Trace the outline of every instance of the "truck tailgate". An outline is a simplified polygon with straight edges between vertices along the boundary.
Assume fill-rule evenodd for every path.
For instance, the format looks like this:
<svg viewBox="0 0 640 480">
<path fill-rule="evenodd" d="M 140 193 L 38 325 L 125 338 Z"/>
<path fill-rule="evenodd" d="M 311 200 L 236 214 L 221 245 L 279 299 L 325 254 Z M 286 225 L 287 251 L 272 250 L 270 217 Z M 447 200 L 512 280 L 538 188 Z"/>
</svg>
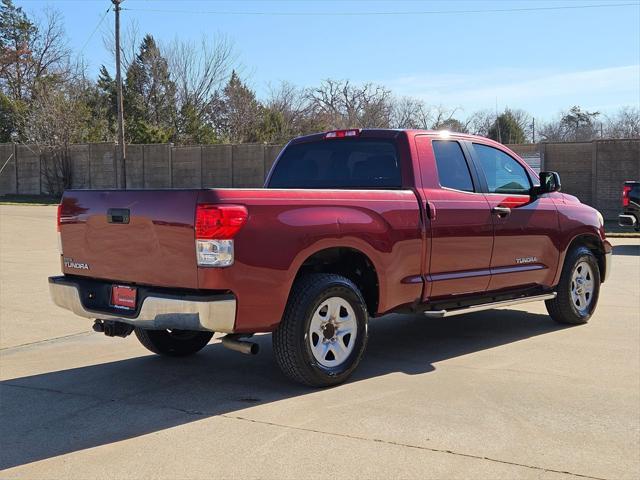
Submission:
<svg viewBox="0 0 640 480">
<path fill-rule="evenodd" d="M 195 251 L 194 219 L 198 190 L 132 191 L 95 191 L 66 191 L 62 199 L 60 228 L 62 244 L 62 267 L 65 274 L 166 287 L 197 288 L 197 271 Z"/>
</svg>

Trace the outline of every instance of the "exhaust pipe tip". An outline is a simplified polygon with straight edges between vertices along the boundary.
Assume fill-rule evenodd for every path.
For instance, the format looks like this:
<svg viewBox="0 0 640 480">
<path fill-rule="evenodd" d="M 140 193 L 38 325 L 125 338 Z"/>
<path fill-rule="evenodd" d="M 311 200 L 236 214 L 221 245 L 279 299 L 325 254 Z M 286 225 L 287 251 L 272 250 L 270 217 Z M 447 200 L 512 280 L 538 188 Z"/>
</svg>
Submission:
<svg viewBox="0 0 640 480">
<path fill-rule="evenodd" d="M 238 336 L 233 336 L 230 333 L 221 339 L 222 345 L 227 348 L 234 351 L 249 355 L 254 355 L 258 354 L 260 348 L 258 343 L 252 342 L 240 341 Z"/>
</svg>

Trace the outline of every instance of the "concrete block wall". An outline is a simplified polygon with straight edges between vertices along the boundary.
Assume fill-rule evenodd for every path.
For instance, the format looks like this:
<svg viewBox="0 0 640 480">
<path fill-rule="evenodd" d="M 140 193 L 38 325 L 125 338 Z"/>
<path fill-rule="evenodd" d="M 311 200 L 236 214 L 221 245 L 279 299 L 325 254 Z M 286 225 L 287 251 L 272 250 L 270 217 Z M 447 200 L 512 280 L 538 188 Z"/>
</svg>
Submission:
<svg viewBox="0 0 640 480">
<path fill-rule="evenodd" d="M 17 176 L 16 149 L 14 144 L 0 144 L 0 194 L 17 194 Z"/>
<path fill-rule="evenodd" d="M 202 184 L 202 167 L 201 146 L 185 146 L 172 148 L 171 152 L 172 156 L 171 165 L 172 165 L 171 172 L 172 177 L 171 188 L 201 188 Z"/>
<path fill-rule="evenodd" d="M 232 170 L 233 154 L 233 145 L 204 145 L 201 150 L 202 172 L 202 188 L 224 188 L 233 186 Z"/>
<path fill-rule="evenodd" d="M 595 172 L 592 183 L 594 205 L 607 219 L 616 219 L 621 209 L 622 187 L 625 180 L 640 180 L 640 140 L 604 140 L 594 142 Z"/>
<path fill-rule="evenodd" d="M 263 145 L 255 144 L 241 144 L 233 146 L 232 155 L 232 171 L 233 187 L 246 188 L 259 187 L 263 185 L 265 175 L 264 166 L 264 156 L 265 150 Z"/>
<path fill-rule="evenodd" d="M 251 188 L 261 187 L 282 146 L 257 144 L 176 146 L 163 144 L 148 145 L 127 145 L 127 188 L 221 188 L 228 187 Z M 575 195 L 582 201 L 599 209 L 609 219 L 617 218 L 623 181 L 631 179 L 640 180 L 640 139 L 628 140 L 608 140 L 580 143 L 546 143 L 535 145 L 508 145 L 526 159 L 542 159 L 543 170 L 554 170 L 560 172 L 564 192 Z M 117 149 L 112 143 L 70 145 L 68 153 L 72 166 L 72 188 L 110 189 L 122 187 L 121 173 Z M 41 178 L 40 157 L 37 148 L 27 145 L 0 144 L 0 167 L 8 160 L 7 164 L 0 174 L 0 194 L 44 194 L 45 185 Z"/>
<path fill-rule="evenodd" d="M 590 205 L 594 204 L 592 187 L 593 173 L 593 145 L 590 141 L 589 143 L 569 143 L 543 144 L 544 169 L 548 171 L 557 171 L 560 175 L 562 183 L 562 190 L 567 193 L 577 196 L 582 201 Z"/>
<path fill-rule="evenodd" d="M 108 143 L 98 143 L 89 145 L 90 188 L 95 189 L 108 189 L 117 188 L 117 180 L 116 176 L 117 168 L 115 154 L 116 156 L 115 145 Z"/>
<path fill-rule="evenodd" d="M 71 162 L 72 173 L 71 184 L 72 188 L 77 189 L 84 189 L 91 188 L 90 161 L 90 145 L 86 144 L 80 144 L 76 145 L 71 145 L 68 150 L 69 161 Z"/>
<path fill-rule="evenodd" d="M 144 189 L 144 155 L 145 145 L 126 145 L 126 175 L 127 183 L 126 181 L 127 188 L 136 189 Z"/>
<path fill-rule="evenodd" d="M 16 181 L 16 190 L 18 194 L 40 194 L 42 185 L 40 163 L 40 156 L 38 151 L 30 145 L 16 145 L 17 176 Z"/>
<path fill-rule="evenodd" d="M 144 188 L 148 189 L 159 188 L 171 188 L 171 145 L 144 145 Z"/>
</svg>

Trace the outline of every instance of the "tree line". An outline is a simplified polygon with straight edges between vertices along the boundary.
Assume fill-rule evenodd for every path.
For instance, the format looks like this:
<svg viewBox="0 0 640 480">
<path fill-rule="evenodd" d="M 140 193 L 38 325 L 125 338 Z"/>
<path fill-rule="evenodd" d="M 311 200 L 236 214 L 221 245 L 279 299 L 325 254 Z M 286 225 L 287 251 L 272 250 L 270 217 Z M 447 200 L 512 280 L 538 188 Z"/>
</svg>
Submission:
<svg viewBox="0 0 640 480">
<path fill-rule="evenodd" d="M 271 85 L 265 98 L 260 98 L 241 75 L 232 43 L 224 37 L 204 38 L 199 42 L 175 40 L 167 43 L 158 42 L 152 34 L 140 35 L 134 26 L 126 34 L 123 49 L 123 84 L 125 139 L 127 143 L 153 143 L 196 144 L 260 142 L 283 143 L 295 136 L 332 129 L 359 127 L 441 129 L 486 136 L 504 143 L 524 143 L 534 141 L 586 141 L 597 138 L 640 138 L 640 108 L 624 107 L 609 116 L 575 106 L 559 114 L 556 119 L 537 125 L 526 111 L 508 108 L 501 112 L 482 110 L 463 117 L 460 109 L 429 103 L 417 98 L 396 95 L 383 85 L 353 83 L 348 80 L 327 79 L 312 87 L 299 87 L 285 81 Z M 48 10 L 42 19 L 31 18 L 10 0 L 2 0 L 0 11 L 0 141 L 52 146 L 91 142 L 115 142 L 117 116 L 116 85 L 110 69 L 103 65 L 96 79 L 90 77 L 80 54 L 70 48 L 60 13 Z M 113 49 L 112 39 L 106 38 L 106 47 Z"/>
</svg>

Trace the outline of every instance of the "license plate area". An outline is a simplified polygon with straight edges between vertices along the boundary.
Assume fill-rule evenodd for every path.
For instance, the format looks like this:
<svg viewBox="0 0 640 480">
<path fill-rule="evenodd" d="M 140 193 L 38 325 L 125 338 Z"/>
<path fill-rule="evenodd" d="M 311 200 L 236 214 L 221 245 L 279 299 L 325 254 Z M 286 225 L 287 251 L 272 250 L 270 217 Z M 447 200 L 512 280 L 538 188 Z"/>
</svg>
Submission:
<svg viewBox="0 0 640 480">
<path fill-rule="evenodd" d="M 137 290 L 135 287 L 124 286 L 120 285 L 113 285 L 111 291 L 111 306 L 117 308 L 129 310 L 133 310 L 136 308 Z"/>
</svg>

